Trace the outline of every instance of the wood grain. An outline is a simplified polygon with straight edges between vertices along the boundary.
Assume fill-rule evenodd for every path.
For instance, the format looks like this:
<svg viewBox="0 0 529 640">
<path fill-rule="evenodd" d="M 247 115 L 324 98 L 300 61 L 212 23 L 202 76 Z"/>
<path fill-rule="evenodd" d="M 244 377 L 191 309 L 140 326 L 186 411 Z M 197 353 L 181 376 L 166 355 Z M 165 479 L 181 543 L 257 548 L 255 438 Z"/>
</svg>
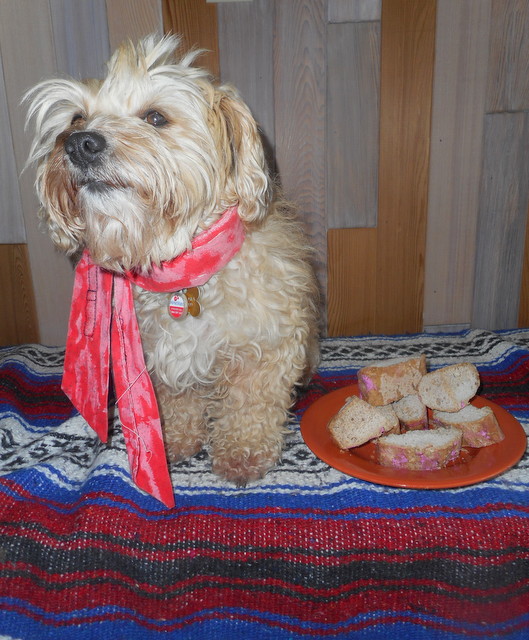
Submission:
<svg viewBox="0 0 529 640">
<path fill-rule="evenodd" d="M 275 163 L 274 87 L 273 54 L 275 15 L 270 9 L 270 0 L 254 0 L 250 2 L 221 3 L 217 8 L 218 19 L 219 59 L 221 80 L 234 85 L 250 108 L 263 134 L 269 165 L 274 169 Z"/>
<path fill-rule="evenodd" d="M 129 39 L 136 41 L 151 33 L 163 34 L 162 7 L 162 0 L 109 0 L 107 6 L 108 31 L 112 51 L 116 49 L 124 40 Z"/>
<path fill-rule="evenodd" d="M 30 143 L 30 135 L 24 132 L 25 108 L 20 108 L 20 99 L 27 89 L 43 79 L 57 75 L 49 0 L 32 0 L 30 12 L 26 2 L 0 2 L 0 38 L 4 68 L 4 76 L 10 120 L 13 134 L 13 147 L 16 160 L 28 247 L 39 325 L 40 338 L 44 343 L 62 345 L 65 341 L 73 281 L 73 274 L 69 261 L 55 250 L 47 234 L 43 233 L 37 220 L 38 204 L 34 189 L 35 172 L 31 168 L 22 173 L 22 169 L 26 161 Z"/>
<path fill-rule="evenodd" d="M 193 47 L 207 50 L 199 59 L 199 64 L 210 71 L 215 76 L 219 77 L 218 44 L 218 34 L 216 5 L 208 3 L 204 0 L 162 0 L 162 10 L 164 31 L 182 35 L 184 48 L 189 49 Z"/>
<path fill-rule="evenodd" d="M 10 119 L 3 70 L 2 57 L 0 52 L 0 101 L 0 141 L 0 181 L 0 243 L 26 243 L 26 237 L 18 178 L 18 173 L 13 148 L 12 131 L 10 125 Z"/>
<path fill-rule="evenodd" d="M 329 336 L 371 334 L 375 325 L 376 293 L 373 283 L 372 275 L 376 270 L 377 250 L 377 231 L 374 227 L 364 229 L 329 229 L 328 234 L 328 261 L 329 267 L 328 290 L 328 332 Z"/>
<path fill-rule="evenodd" d="M 276 32 L 274 64 L 276 155 L 279 172 L 286 196 L 298 204 L 308 234 L 316 252 L 315 264 L 318 278 L 325 300 L 327 277 L 327 251 L 325 197 L 325 33 L 324 4 L 318 0 L 291 0 L 276 4 Z M 323 308 L 321 316 L 326 316 Z"/>
<path fill-rule="evenodd" d="M 327 216 L 328 228 L 376 227 L 378 203 L 378 164 L 380 65 L 380 24 L 375 22 L 332 24 L 327 27 L 327 150 Z"/>
<path fill-rule="evenodd" d="M 425 272 L 424 325 L 443 325 L 470 324 L 472 309 L 483 137 L 485 95 L 487 86 L 490 21 L 490 0 L 438 0 L 432 123 Z"/>
<path fill-rule="evenodd" d="M 529 156 L 526 149 L 529 136 L 529 112 L 487 114 L 485 120 L 485 136 L 479 212 L 479 231 L 477 240 L 476 269 L 472 326 L 491 330 L 517 327 L 519 302 L 524 256 L 525 229 L 529 196 Z"/>
<path fill-rule="evenodd" d="M 0 346 L 39 342 L 38 324 L 27 248 L 26 244 L 0 244 L 0 294 L 2 302 L 2 311 L 0 315 Z"/>
<path fill-rule="evenodd" d="M 365 22 L 366 21 L 380 21 L 381 15 L 381 8 L 382 0 L 328 0 L 327 18 L 329 23 Z"/>
<path fill-rule="evenodd" d="M 102 78 L 106 72 L 106 65 L 110 52 L 107 18 L 107 4 L 105 0 L 94 0 L 87 2 L 80 0 L 50 0 L 50 6 L 53 31 L 53 40 L 58 69 L 62 73 L 79 80 L 90 78 Z M 122 15 L 120 21 L 125 22 Z M 83 28 L 74 28 L 81 25 Z"/>
<path fill-rule="evenodd" d="M 529 2 L 525 0 L 492 0 L 490 53 L 489 58 L 489 73 L 486 106 L 486 112 L 516 111 L 529 109 Z"/>
<path fill-rule="evenodd" d="M 425 238 L 427 211 L 433 69 L 434 57 L 436 0 L 384 0 L 382 7 L 380 125 L 379 204 L 376 283 L 377 293 L 374 332 L 379 333 L 403 333 L 420 331 L 422 327 Z"/>
<path fill-rule="evenodd" d="M 526 221 L 524 247 L 524 253 L 522 267 L 520 294 L 518 321 L 518 327 L 529 328 L 529 220 Z M 529 209 L 528 211 L 527 217 L 529 218 Z"/>
</svg>

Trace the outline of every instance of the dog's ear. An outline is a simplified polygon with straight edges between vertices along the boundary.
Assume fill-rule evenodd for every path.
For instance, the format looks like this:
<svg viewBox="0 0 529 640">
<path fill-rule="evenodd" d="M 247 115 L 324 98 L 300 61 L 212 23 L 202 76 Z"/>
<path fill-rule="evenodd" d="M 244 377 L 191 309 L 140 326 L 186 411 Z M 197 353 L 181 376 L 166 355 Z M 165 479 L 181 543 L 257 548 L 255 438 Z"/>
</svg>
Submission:
<svg viewBox="0 0 529 640">
<path fill-rule="evenodd" d="M 229 162 L 230 181 L 239 205 L 239 214 L 244 221 L 251 222 L 258 221 L 264 217 L 272 195 L 272 190 L 264 153 L 262 141 L 256 123 L 247 106 L 232 88 L 222 87 L 216 93 L 216 104 L 219 116 L 223 122 L 224 153 Z"/>
</svg>

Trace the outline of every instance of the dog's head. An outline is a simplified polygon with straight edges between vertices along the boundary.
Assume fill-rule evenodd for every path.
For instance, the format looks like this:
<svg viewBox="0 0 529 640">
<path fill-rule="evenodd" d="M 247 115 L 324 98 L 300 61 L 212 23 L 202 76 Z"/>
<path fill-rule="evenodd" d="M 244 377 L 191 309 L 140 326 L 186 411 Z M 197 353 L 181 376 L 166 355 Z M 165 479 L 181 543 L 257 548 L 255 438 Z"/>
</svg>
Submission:
<svg viewBox="0 0 529 640">
<path fill-rule="evenodd" d="M 271 189 L 257 126 L 246 106 L 232 88 L 214 86 L 206 72 L 191 66 L 195 56 L 192 52 L 178 61 L 173 58 L 179 39 L 148 37 L 136 46 L 126 43 L 111 57 L 105 80 L 81 83 L 69 80 L 44 80 L 24 97 L 29 102 L 28 119 L 34 121 L 36 132 L 28 161 L 37 163 L 37 189 L 42 206 L 42 216 L 49 228 L 53 241 L 69 255 L 87 246 L 95 263 L 115 271 L 130 269 L 148 270 L 150 266 L 172 258 L 190 247 L 192 237 L 215 221 L 226 208 L 238 204 L 240 217 L 248 224 L 261 220 L 266 211 Z"/>
</svg>

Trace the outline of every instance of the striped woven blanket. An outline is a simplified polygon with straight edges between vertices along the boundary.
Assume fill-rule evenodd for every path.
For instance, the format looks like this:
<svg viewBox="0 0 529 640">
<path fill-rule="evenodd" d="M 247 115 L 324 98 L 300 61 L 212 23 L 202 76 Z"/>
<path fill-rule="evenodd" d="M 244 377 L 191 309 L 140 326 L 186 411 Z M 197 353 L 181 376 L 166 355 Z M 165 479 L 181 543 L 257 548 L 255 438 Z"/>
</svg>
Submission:
<svg viewBox="0 0 529 640">
<path fill-rule="evenodd" d="M 303 442 L 298 423 L 306 408 L 326 393 L 355 382 L 358 368 L 375 360 L 426 353 L 430 369 L 464 360 L 475 363 L 482 377 L 481 395 L 504 407 L 529 430 L 529 331 L 492 332 L 473 330 L 452 335 L 323 339 L 321 368 L 299 399 L 283 459 L 262 481 L 240 490 L 212 476 L 206 454 L 171 468 L 177 504 L 172 511 L 138 490 L 130 481 L 127 457 L 118 419 L 114 419 L 110 443 L 104 446 L 59 391 L 64 350 L 34 345 L 0 349 L 0 640 L 158 640 L 169 638 L 221 640 L 327 638 L 441 640 L 464 638 L 529 639 L 529 461 L 525 455 L 516 466 L 485 482 L 460 488 L 435 490 L 391 488 L 346 475 L 317 458 Z"/>
</svg>

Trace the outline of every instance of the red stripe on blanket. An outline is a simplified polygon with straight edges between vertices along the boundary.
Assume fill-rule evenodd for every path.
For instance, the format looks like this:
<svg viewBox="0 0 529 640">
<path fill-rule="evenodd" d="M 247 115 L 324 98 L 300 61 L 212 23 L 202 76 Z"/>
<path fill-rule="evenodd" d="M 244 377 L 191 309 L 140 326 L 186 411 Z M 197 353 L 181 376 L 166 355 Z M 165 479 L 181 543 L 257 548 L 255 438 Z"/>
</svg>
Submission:
<svg viewBox="0 0 529 640">
<path fill-rule="evenodd" d="M 416 581 L 404 579 L 400 581 L 368 580 L 356 580 L 354 588 L 338 595 L 335 589 L 305 588 L 301 591 L 279 581 L 226 579 L 212 575 L 190 583 L 184 591 L 180 582 L 175 583 L 183 592 L 174 597 L 174 586 L 161 590 L 149 584 L 121 584 L 118 574 L 113 577 L 103 571 L 90 573 L 92 581 L 88 584 L 78 581 L 71 587 L 54 583 L 41 585 L 42 576 L 37 580 L 31 568 L 26 566 L 24 574 L 5 581 L 10 598 L 21 599 L 48 614 L 56 613 L 65 616 L 85 608 L 88 602 L 93 610 L 99 605 L 111 604 L 137 613 L 143 618 L 157 620 L 162 602 L 165 620 L 197 615 L 203 610 L 206 602 L 208 608 L 223 607 L 267 611 L 289 611 L 290 616 L 301 621 L 324 622 L 336 625 L 367 611 L 388 610 L 406 612 L 421 611 L 420 598 L 428 597 L 427 614 L 454 620 L 464 619 L 467 623 L 494 624 L 523 615 L 529 606 L 528 580 L 526 580 L 521 593 L 508 593 L 504 589 L 472 590 L 460 591 L 456 596 L 451 585 L 441 582 Z"/>
</svg>

